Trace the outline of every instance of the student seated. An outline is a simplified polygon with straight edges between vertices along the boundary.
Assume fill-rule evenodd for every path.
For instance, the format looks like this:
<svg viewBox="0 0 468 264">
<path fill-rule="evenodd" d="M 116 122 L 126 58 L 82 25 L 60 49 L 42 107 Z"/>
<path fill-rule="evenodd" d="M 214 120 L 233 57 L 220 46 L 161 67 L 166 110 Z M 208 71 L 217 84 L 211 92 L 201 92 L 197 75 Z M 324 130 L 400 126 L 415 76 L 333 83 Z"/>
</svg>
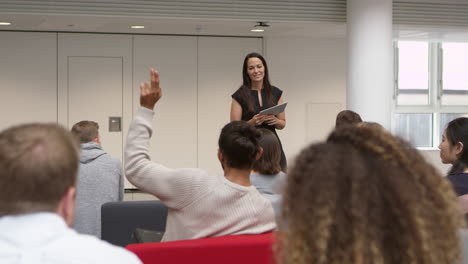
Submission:
<svg viewBox="0 0 468 264">
<path fill-rule="evenodd" d="M 263 150 L 262 156 L 254 162 L 252 171 L 250 177 L 251 184 L 255 186 L 260 193 L 272 203 L 276 215 L 278 215 L 281 195 L 274 190 L 274 184 L 282 179 L 279 178 L 285 178 L 286 174 L 282 172 L 280 163 L 281 157 L 281 147 L 278 139 L 276 135 L 268 129 L 260 128 L 262 135 L 259 142 L 260 146 Z"/>
<path fill-rule="evenodd" d="M 353 125 L 362 122 L 362 120 L 359 114 L 353 111 L 349 110 L 344 110 L 340 112 L 339 112 L 336 118 L 336 126 L 337 128 L 342 126 L 345 125 Z"/>
<path fill-rule="evenodd" d="M 447 178 L 452 184 L 457 194 L 460 196 L 468 194 L 468 118 L 464 117 L 457 118 L 449 122 L 442 136 L 442 141 L 439 146 L 440 152 L 440 157 L 443 164 L 453 164 L 449 171 Z"/>
<path fill-rule="evenodd" d="M 80 161 L 79 172 L 77 182 L 76 214 L 73 228 L 80 233 L 93 235 L 101 239 L 101 209 L 102 205 L 108 202 L 113 202 L 122 201 L 123 197 L 123 178 L 121 165 L 119 160 L 110 156 L 101 146 L 101 138 L 99 134 L 99 126 L 96 122 L 90 121 L 81 121 L 72 126 L 71 132 L 80 140 Z"/>
<path fill-rule="evenodd" d="M 172 169 L 156 162 L 151 161 L 148 147 L 150 138 L 153 132 L 152 123 L 155 105 L 161 97 L 161 89 L 159 85 L 159 73 L 151 69 L 151 84 L 146 82 L 140 86 L 140 108 L 130 126 L 125 151 L 125 167 L 128 180 L 143 191 L 153 194 L 163 202 L 169 208 L 165 233 L 162 241 L 177 240 L 239 234 L 257 234 L 272 231 L 276 227 L 273 210 L 270 202 L 259 193 L 250 183 L 249 177 L 253 162 L 261 156 L 262 150 L 259 144 L 260 132 L 253 126 L 244 121 L 234 121 L 226 125 L 222 130 L 218 141 L 219 147 L 218 158 L 224 170 L 224 177 L 220 175 L 211 175 L 199 168 L 177 169 Z"/>
<path fill-rule="evenodd" d="M 104 242 L 93 236 L 79 234 L 70 228 L 73 220 L 75 207 L 75 192 L 79 155 L 79 148 L 77 143 L 70 133 L 55 124 L 27 124 L 9 128 L 0 133 L 0 185 L 2 189 L 0 193 L 0 263 L 4 264 L 23 263 L 99 263 L 141 263 L 135 255 L 123 249 Z"/>
<path fill-rule="evenodd" d="M 311 264 L 325 263 L 330 264 L 353 263 L 406 263 L 449 264 L 458 263 L 460 252 L 459 240 L 457 234 L 458 230 L 463 224 L 463 218 L 459 213 L 455 195 L 449 182 L 413 148 L 385 131 L 374 126 L 347 126 L 332 132 L 325 143 L 313 144 L 307 147 L 298 155 L 294 167 L 289 171 L 282 211 L 286 220 L 287 231 L 279 239 L 281 244 L 278 248 L 278 263 Z"/>
</svg>

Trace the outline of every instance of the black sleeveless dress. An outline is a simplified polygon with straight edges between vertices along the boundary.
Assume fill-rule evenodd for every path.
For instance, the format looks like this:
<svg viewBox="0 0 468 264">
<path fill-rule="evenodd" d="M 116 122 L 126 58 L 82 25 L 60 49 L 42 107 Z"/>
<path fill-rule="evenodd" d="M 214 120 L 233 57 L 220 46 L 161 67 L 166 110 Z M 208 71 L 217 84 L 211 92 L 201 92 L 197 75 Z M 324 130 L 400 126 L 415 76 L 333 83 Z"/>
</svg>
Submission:
<svg viewBox="0 0 468 264">
<path fill-rule="evenodd" d="M 261 93 L 263 105 L 264 106 L 260 106 L 259 102 L 258 93 L 256 90 L 250 90 L 251 94 L 251 98 L 255 101 L 254 102 L 253 106 L 254 110 L 253 112 L 248 111 L 248 105 L 246 101 L 241 98 L 240 87 L 233 95 L 232 93 L 232 98 L 236 100 L 240 104 L 242 108 L 242 115 L 241 120 L 245 121 L 249 121 L 253 116 L 257 114 L 261 111 L 270 107 L 277 105 L 280 98 L 283 92 L 278 88 L 272 85 L 272 93 L 274 105 L 267 102 L 266 95 L 262 88 Z M 260 128 L 264 128 L 269 130 L 273 132 L 277 137 L 280 144 L 281 150 L 281 160 L 280 164 L 283 171 L 286 172 L 287 167 L 287 163 L 280 139 L 277 134 L 275 126 L 264 123 L 264 124 L 255 127 Z"/>
</svg>

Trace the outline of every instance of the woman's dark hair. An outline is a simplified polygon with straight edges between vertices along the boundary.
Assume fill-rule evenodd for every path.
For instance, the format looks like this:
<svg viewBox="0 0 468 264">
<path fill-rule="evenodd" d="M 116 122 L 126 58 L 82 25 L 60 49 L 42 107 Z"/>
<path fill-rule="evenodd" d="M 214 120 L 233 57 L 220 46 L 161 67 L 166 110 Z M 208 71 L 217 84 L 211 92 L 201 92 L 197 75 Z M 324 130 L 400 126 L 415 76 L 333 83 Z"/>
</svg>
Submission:
<svg viewBox="0 0 468 264">
<path fill-rule="evenodd" d="M 269 74 L 268 67 L 266 61 L 263 56 L 258 53 L 253 52 L 253 53 L 248 53 L 244 60 L 242 72 L 243 82 L 239 89 L 240 91 L 240 95 L 243 101 L 247 102 L 249 112 L 254 112 L 254 105 L 252 97 L 250 92 L 251 88 L 251 80 L 248 74 L 248 60 L 251 58 L 257 58 L 261 60 L 263 64 L 264 68 L 263 89 L 266 95 L 267 102 L 272 105 L 274 104 L 273 99 L 272 91 L 272 87 L 269 80 Z"/>
<path fill-rule="evenodd" d="M 448 174 L 452 174 L 463 173 L 466 168 L 467 168 L 468 164 L 468 150 L 467 152 L 468 144 L 468 118 L 464 117 L 460 117 L 453 120 L 448 123 L 446 130 L 446 137 L 450 145 L 455 146 L 460 141 L 463 145 L 463 149 L 459 158 L 452 166 Z"/>
<path fill-rule="evenodd" d="M 356 124 L 362 122 L 362 120 L 359 114 L 353 111 L 349 110 L 344 110 L 340 112 L 339 112 L 336 118 L 336 127 L 340 127 L 344 125 L 349 125 Z"/>
<path fill-rule="evenodd" d="M 287 264 L 308 264 L 375 263 L 408 263 L 447 264 L 456 263 L 460 256 L 458 229 L 463 227 L 463 219 L 457 204 L 456 196 L 450 183 L 411 146 L 377 126 L 345 126 L 332 131 L 326 142 L 307 146 L 298 156 L 293 167 L 289 172 L 282 206 L 282 216 L 285 221 L 286 232 L 279 234 L 279 242 L 277 249 L 278 263 Z"/>
<path fill-rule="evenodd" d="M 262 135 L 259 142 L 260 145 L 263 149 L 263 153 L 260 159 L 255 161 L 253 165 L 253 170 L 254 170 L 262 174 L 269 175 L 274 175 L 280 172 L 281 170 L 280 162 L 281 158 L 281 148 L 277 137 L 274 133 L 267 129 L 260 128 Z"/>
<path fill-rule="evenodd" d="M 222 128 L 218 143 L 220 150 L 226 160 L 228 166 L 232 168 L 243 169 L 251 169 L 260 147 L 259 140 L 261 136 L 261 132 L 259 131 L 253 126 L 244 121 L 232 121 Z"/>
</svg>

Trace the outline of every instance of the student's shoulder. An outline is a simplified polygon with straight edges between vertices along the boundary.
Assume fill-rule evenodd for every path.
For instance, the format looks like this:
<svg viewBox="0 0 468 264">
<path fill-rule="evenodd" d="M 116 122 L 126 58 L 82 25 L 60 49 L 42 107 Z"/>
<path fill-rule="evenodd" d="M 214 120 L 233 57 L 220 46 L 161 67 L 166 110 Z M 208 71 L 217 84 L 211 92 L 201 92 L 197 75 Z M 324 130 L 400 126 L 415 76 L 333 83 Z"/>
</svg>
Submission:
<svg viewBox="0 0 468 264">
<path fill-rule="evenodd" d="M 111 244 L 89 235 L 79 234 L 72 230 L 69 230 L 64 238 L 59 243 L 63 245 L 58 245 L 58 247 L 65 247 L 57 253 L 57 257 L 63 254 L 68 254 L 67 251 L 69 251 L 71 257 L 79 261 L 79 263 L 118 263 L 141 264 L 141 262 L 136 255 L 125 249 Z"/>
<path fill-rule="evenodd" d="M 105 163 L 111 166 L 117 167 L 121 167 L 121 161 L 113 156 L 106 152 L 106 153 L 99 157 L 101 163 Z"/>
</svg>

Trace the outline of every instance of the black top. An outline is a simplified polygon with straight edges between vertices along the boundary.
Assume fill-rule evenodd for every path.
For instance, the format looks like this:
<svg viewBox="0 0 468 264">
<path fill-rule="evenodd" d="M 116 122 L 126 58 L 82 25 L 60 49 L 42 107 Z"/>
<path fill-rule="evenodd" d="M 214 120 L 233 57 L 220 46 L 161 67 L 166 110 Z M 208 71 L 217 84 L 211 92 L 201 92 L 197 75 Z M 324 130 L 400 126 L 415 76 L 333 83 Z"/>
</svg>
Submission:
<svg viewBox="0 0 468 264">
<path fill-rule="evenodd" d="M 447 178 L 452 184 L 454 188 L 454 189 L 458 196 L 462 196 L 463 195 L 468 194 L 468 173 L 461 173 L 457 174 L 451 174 L 447 176 Z"/>
<path fill-rule="evenodd" d="M 268 103 L 264 89 L 260 90 L 261 93 L 263 106 L 260 106 L 259 102 L 258 93 L 256 90 L 250 90 L 251 97 L 254 101 L 254 111 L 252 112 L 248 111 L 248 106 L 247 101 L 243 100 L 240 95 L 240 87 L 231 97 L 236 100 L 242 107 L 242 115 L 241 120 L 248 121 L 255 115 L 259 113 L 259 112 L 263 110 L 271 107 L 277 105 L 280 98 L 283 92 L 283 91 L 276 87 L 272 85 L 272 95 L 274 104 Z M 275 127 L 267 124 L 263 124 L 257 127 L 261 128 L 265 128 L 270 130 L 276 134 Z"/>
<path fill-rule="evenodd" d="M 277 105 L 280 98 L 283 92 L 278 88 L 272 85 L 272 89 L 273 105 L 267 101 L 266 95 L 263 89 L 259 91 L 261 92 L 263 106 L 260 106 L 258 98 L 258 91 L 254 90 L 250 90 L 251 98 L 255 101 L 253 106 L 254 110 L 253 112 L 248 111 L 248 106 L 247 101 L 243 100 L 240 95 L 240 87 L 231 97 L 236 100 L 242 107 L 242 115 L 241 120 L 245 121 L 249 121 L 252 117 L 258 113 L 263 110 L 271 107 Z M 277 135 L 275 126 L 264 123 L 256 128 L 264 128 L 269 130 L 273 132 L 277 137 L 280 144 L 281 150 L 281 159 L 280 163 L 282 171 L 286 172 L 287 167 L 287 163 L 285 155 L 282 146 L 281 141 Z"/>
</svg>

